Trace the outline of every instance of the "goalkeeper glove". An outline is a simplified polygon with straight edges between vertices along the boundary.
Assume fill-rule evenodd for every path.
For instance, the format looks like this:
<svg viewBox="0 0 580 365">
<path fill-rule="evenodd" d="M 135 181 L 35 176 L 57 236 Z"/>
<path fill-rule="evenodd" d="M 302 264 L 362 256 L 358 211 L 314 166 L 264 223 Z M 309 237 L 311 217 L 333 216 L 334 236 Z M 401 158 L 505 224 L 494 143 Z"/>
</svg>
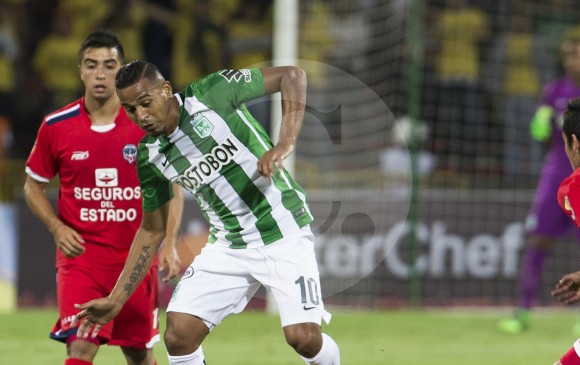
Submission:
<svg viewBox="0 0 580 365">
<path fill-rule="evenodd" d="M 538 108 L 531 122 L 530 127 L 530 133 L 532 137 L 536 140 L 540 142 L 544 142 L 550 137 L 552 128 L 551 123 L 551 118 L 553 114 L 553 109 L 550 107 L 545 105 Z"/>
</svg>

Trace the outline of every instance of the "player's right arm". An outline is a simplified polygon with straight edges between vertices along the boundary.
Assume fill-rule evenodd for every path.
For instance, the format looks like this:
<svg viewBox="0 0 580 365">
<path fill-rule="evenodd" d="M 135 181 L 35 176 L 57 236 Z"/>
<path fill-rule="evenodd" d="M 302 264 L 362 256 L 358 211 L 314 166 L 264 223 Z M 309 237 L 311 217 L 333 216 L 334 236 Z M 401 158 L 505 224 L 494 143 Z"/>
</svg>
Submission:
<svg viewBox="0 0 580 365">
<path fill-rule="evenodd" d="M 171 202 L 167 202 L 158 209 L 151 211 L 144 210 L 141 225 L 135 236 L 124 267 L 113 290 L 107 297 L 93 300 L 83 304 L 75 304 L 75 308 L 82 310 L 76 315 L 72 325 L 74 327 L 81 319 L 85 318 L 78 330 L 77 334 L 78 338 L 87 338 L 92 331 L 92 337 L 96 337 L 102 326 L 114 318 L 136 289 L 151 267 L 154 258 L 166 234 L 167 221 Z"/>
<path fill-rule="evenodd" d="M 66 257 L 75 257 L 81 255 L 85 251 L 83 238 L 80 234 L 70 227 L 62 222 L 58 217 L 46 195 L 45 190 L 48 183 L 39 181 L 28 175 L 24 185 L 24 196 L 28 206 L 35 215 L 42 221 L 53 236 L 57 247 Z"/>
</svg>

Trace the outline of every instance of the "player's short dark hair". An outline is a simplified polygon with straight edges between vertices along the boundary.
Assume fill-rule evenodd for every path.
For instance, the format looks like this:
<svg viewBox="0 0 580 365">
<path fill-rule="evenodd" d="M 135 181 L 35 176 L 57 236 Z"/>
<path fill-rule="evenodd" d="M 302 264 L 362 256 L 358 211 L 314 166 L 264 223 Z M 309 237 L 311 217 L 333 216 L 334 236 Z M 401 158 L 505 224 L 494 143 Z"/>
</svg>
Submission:
<svg viewBox="0 0 580 365">
<path fill-rule="evenodd" d="M 162 76 L 154 64 L 141 60 L 130 61 L 128 64 L 122 66 L 117 73 L 115 83 L 116 89 L 124 89 L 136 83 L 144 78 L 154 83 L 158 80 L 163 80 Z"/>
<path fill-rule="evenodd" d="M 572 135 L 576 135 L 580 140 L 580 98 L 575 98 L 568 101 L 567 109 L 564 114 L 563 121 L 562 131 L 566 137 L 566 142 L 570 148 L 573 142 Z"/>
<path fill-rule="evenodd" d="M 77 54 L 79 65 L 82 60 L 83 53 L 88 49 L 105 48 L 113 48 L 117 49 L 117 50 L 121 64 L 124 62 L 124 50 L 120 42 L 114 33 L 104 30 L 97 30 L 92 32 L 86 37 L 81 46 Z"/>
</svg>

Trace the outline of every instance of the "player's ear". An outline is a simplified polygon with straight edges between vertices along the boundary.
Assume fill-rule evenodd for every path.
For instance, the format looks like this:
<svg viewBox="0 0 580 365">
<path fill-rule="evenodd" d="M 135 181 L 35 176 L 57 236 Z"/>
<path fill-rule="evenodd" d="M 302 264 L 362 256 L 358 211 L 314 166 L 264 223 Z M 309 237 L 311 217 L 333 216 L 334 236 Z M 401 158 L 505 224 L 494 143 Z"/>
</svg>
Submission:
<svg viewBox="0 0 580 365">
<path fill-rule="evenodd" d="M 165 80 L 162 85 L 163 92 L 162 92 L 164 96 L 169 97 L 170 97 L 173 95 L 172 88 L 170 81 L 166 80 Z"/>
<path fill-rule="evenodd" d="M 580 154 L 580 143 L 577 136 L 574 134 L 572 134 L 572 151 L 573 151 Z"/>
</svg>

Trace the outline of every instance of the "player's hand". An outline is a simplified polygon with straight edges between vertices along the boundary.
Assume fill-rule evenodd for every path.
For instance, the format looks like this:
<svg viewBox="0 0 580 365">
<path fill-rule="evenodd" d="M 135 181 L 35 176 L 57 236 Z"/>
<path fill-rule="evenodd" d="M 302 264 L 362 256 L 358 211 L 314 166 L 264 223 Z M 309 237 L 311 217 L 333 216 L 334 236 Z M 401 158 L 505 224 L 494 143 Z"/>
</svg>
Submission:
<svg viewBox="0 0 580 365">
<path fill-rule="evenodd" d="M 82 322 L 78 329 L 77 334 L 77 338 L 87 338 L 92 331 L 91 337 L 95 338 L 102 327 L 116 316 L 122 308 L 122 306 L 113 301 L 108 297 L 96 299 L 83 304 L 75 304 L 75 308 L 81 310 L 74 318 L 70 327 L 75 327 L 78 323 Z"/>
<path fill-rule="evenodd" d="M 159 253 L 159 271 L 167 271 L 167 273 L 163 279 L 163 282 L 167 282 L 176 277 L 181 269 L 181 261 L 177 250 L 175 244 L 167 244 L 167 241 Z"/>
<path fill-rule="evenodd" d="M 578 272 L 570 273 L 565 275 L 559 280 L 551 294 L 555 298 L 562 303 L 571 304 L 580 301 L 580 271 Z"/>
<path fill-rule="evenodd" d="M 84 240 L 80 234 L 70 227 L 62 223 L 58 223 L 52 230 L 56 245 L 59 250 L 67 257 L 75 257 L 79 256 L 85 252 Z"/>
<path fill-rule="evenodd" d="M 283 161 L 287 156 L 291 154 L 294 148 L 294 145 L 287 145 L 278 143 L 275 147 L 268 151 L 259 159 L 258 164 L 258 173 L 264 177 L 269 179 L 274 175 L 276 167 L 280 172 L 283 168 Z"/>
</svg>

